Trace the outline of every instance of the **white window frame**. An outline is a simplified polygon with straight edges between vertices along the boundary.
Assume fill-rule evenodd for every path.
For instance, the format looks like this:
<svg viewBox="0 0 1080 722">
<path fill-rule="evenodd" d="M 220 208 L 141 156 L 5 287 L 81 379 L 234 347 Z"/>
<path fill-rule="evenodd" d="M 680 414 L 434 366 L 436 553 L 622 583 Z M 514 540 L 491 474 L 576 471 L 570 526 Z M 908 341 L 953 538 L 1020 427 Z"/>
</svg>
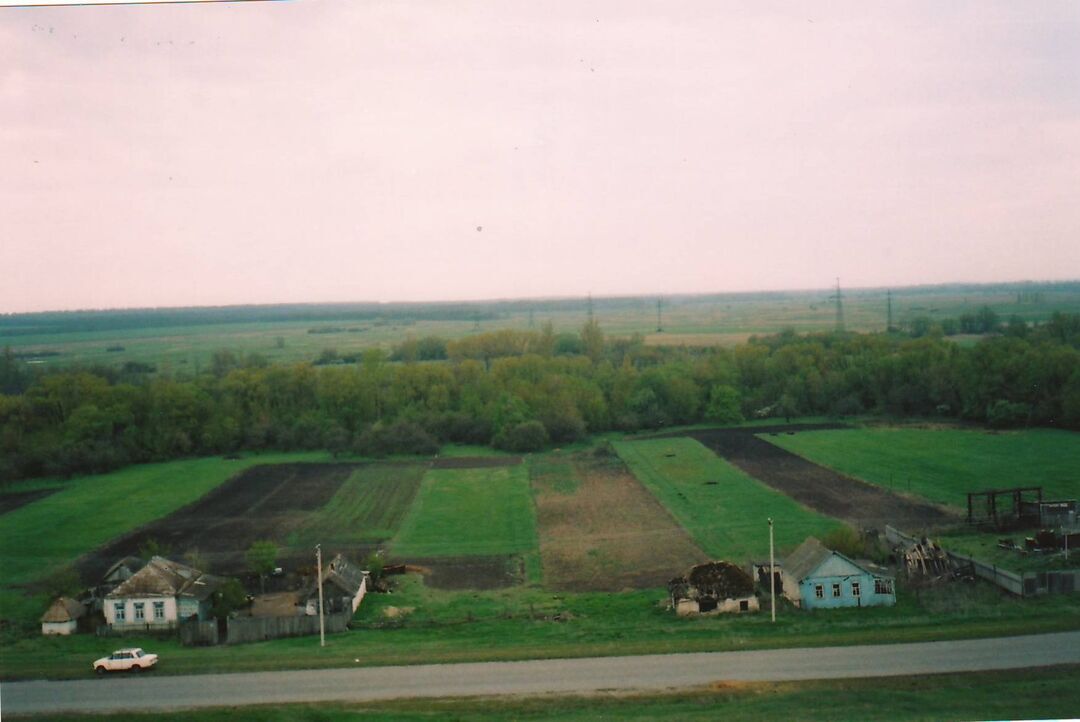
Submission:
<svg viewBox="0 0 1080 722">
<path fill-rule="evenodd" d="M 824 584 L 815 584 L 815 597 L 818 599 L 824 599 Z"/>
<path fill-rule="evenodd" d="M 852 596 L 856 598 L 861 596 L 861 584 L 857 581 L 852 581 L 851 584 L 851 590 Z"/>
<path fill-rule="evenodd" d="M 840 598 L 842 595 L 842 589 L 840 583 L 832 583 L 832 598 Z"/>
<path fill-rule="evenodd" d="M 165 620 L 165 601 L 156 601 L 152 603 L 153 615 L 153 620 Z"/>
<path fill-rule="evenodd" d="M 133 615 L 134 621 L 145 621 L 145 602 L 133 602 Z"/>
<path fill-rule="evenodd" d="M 115 602 L 113 607 L 114 611 L 114 622 L 126 622 L 126 602 Z"/>
</svg>

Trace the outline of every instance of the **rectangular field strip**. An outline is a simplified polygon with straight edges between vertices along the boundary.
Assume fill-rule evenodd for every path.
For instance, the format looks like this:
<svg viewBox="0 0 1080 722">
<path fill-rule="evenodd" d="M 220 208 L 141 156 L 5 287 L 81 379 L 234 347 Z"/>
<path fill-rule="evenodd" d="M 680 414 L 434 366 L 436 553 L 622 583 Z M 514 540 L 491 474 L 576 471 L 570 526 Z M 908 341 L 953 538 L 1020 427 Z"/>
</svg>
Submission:
<svg viewBox="0 0 1080 722">
<path fill-rule="evenodd" d="M 899 492 L 916 494 L 934 502 L 965 509 L 967 491 L 1022 486 L 1043 486 L 1046 499 L 1080 498 L 1080 433 L 1045 429 L 991 433 L 984 431 L 949 429 L 854 429 L 838 431 L 806 431 L 791 435 L 760 435 L 762 439 L 817 463 L 853 477 Z"/>
<path fill-rule="evenodd" d="M 516 466 L 466 469 L 431 469 L 426 472 L 420 487 L 420 491 L 391 546 L 393 555 L 397 557 L 427 557 L 512 554 L 535 551 L 537 547 L 536 529 L 526 464 Z"/>
<path fill-rule="evenodd" d="M 327 460 L 327 453 L 261 454 L 237 460 L 226 460 L 216 457 L 132 466 L 116 472 L 76 478 L 56 493 L 0 516 L 0 584 L 7 586 L 29 582 L 43 578 L 114 538 L 190 504 L 241 471 L 258 464 Z"/>
<path fill-rule="evenodd" d="M 356 468 L 328 503 L 308 517 L 299 533 L 301 539 L 318 539 L 341 544 L 358 543 L 387 540 L 397 532 L 415 497 L 426 469 L 425 465 L 376 464 Z"/>
<path fill-rule="evenodd" d="M 613 443 L 616 450 L 640 481 L 651 491 L 710 556 L 738 563 L 768 558 L 769 548 L 767 517 L 774 518 L 777 549 L 791 550 L 809 536 L 822 536 L 841 524 L 837 521 L 807 509 L 783 494 L 767 487 L 734 467 L 695 440 L 688 437 Z"/>
</svg>

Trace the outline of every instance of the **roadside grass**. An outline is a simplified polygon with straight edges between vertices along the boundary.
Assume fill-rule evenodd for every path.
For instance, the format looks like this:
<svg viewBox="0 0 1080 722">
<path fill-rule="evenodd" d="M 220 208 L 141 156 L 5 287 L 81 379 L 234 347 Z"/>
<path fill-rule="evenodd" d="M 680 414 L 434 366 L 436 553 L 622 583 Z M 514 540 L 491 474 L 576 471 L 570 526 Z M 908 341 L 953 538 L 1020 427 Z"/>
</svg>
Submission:
<svg viewBox="0 0 1080 722">
<path fill-rule="evenodd" d="M 428 557 L 511 554 L 537 551 L 537 541 L 532 502 L 530 495 L 527 465 L 523 463 L 515 466 L 467 469 L 430 469 L 424 475 L 419 492 L 391 545 L 392 555 L 398 557 Z"/>
<path fill-rule="evenodd" d="M 344 544 L 387 540 L 396 533 L 416 495 L 427 467 L 419 465 L 382 464 L 358 467 L 324 506 L 307 517 L 298 532 L 300 540 L 318 539 Z"/>
<path fill-rule="evenodd" d="M 1043 486 L 1045 499 L 1076 498 L 1080 495 L 1080 433 L 1048 429 L 1000 432 L 951 429 L 866 428 L 838 431 L 804 431 L 793 435 L 761 436 L 766 441 L 837 471 L 898 492 L 914 494 L 941 504 L 966 510 L 966 492 L 1020 486 Z"/>
<path fill-rule="evenodd" d="M 774 625 L 766 614 L 677 619 L 667 608 L 667 590 L 657 589 L 618 593 L 552 593 L 531 585 L 491 591 L 446 591 L 427 588 L 418 576 L 398 578 L 393 594 L 368 594 L 357 613 L 352 631 L 327 636 L 327 646 L 321 649 L 317 637 L 286 638 L 251 644 L 205 648 L 182 647 L 176 639 L 138 636 L 117 640 L 86 635 L 0 640 L 0 679 L 91 677 L 90 661 L 120 646 L 141 646 L 163 657 L 157 674 L 189 674 L 290 669 L 484 661 L 846 645 L 990 637 L 1080 628 L 1080 602 L 1075 596 L 1057 595 L 1025 600 L 1006 595 L 988 584 L 957 584 L 922 591 L 918 596 L 900 588 L 896 607 L 807 612 L 783 606 Z"/>
<path fill-rule="evenodd" d="M 725 461 L 697 441 L 689 438 L 665 438 L 614 443 L 615 449 L 634 474 L 661 502 L 710 556 L 739 563 L 767 558 L 769 550 L 767 518 L 774 518 L 777 550 L 791 550 L 810 536 L 823 536 L 842 523 L 805 508 L 785 495 L 767 487 Z"/>
<path fill-rule="evenodd" d="M 604 693 L 576 696 L 560 696 L 418 699 L 353 704 L 335 703 L 199 709 L 196 716 L 208 722 L 245 722 L 252 721 L 351 722 L 375 718 L 397 722 L 451 719 L 490 720 L 590 720 L 594 719 L 685 720 L 869 720 L 1062 719 L 1075 716 L 1080 706 L 1080 665 L 1071 665 L 1038 669 L 864 679 L 766 683 L 718 682 L 710 686 L 654 693 Z M 56 719 L 80 721 L 140 722 L 151 719 L 162 722 L 188 722 L 194 714 L 190 711 L 61 716 Z"/>
</svg>

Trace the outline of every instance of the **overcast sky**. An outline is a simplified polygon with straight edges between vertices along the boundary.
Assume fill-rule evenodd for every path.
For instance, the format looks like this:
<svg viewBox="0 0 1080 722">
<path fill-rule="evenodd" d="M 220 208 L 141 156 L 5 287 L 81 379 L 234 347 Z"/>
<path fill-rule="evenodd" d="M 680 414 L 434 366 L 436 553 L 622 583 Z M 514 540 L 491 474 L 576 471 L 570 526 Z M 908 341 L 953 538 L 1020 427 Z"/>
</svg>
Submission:
<svg viewBox="0 0 1080 722">
<path fill-rule="evenodd" d="M 566 295 L 706 292 L 828 287 L 837 275 L 846 287 L 973 281 L 1080 278 L 1080 6 L 1078 2 L 779 3 L 655 2 L 367 2 L 359 0 L 293 0 L 229 4 L 0 9 L 0 312 L 79 308 L 359 300 L 427 300 Z"/>
</svg>

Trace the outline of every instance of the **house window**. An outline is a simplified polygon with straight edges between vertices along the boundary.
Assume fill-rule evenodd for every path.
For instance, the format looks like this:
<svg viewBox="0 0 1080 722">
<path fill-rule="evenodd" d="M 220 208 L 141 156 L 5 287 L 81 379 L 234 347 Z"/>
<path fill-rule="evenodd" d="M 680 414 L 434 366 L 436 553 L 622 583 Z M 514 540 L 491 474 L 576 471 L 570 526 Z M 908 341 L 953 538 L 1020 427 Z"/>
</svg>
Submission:
<svg viewBox="0 0 1080 722">
<path fill-rule="evenodd" d="M 851 587 L 853 597 L 860 597 L 861 593 L 860 582 L 852 582 Z"/>
<path fill-rule="evenodd" d="M 141 621 L 145 619 L 145 603 L 141 602 L 136 602 L 133 604 L 134 612 L 134 619 L 137 621 Z"/>
<path fill-rule="evenodd" d="M 892 580 L 877 578 L 875 581 L 875 594 L 893 594 L 893 589 Z"/>
<path fill-rule="evenodd" d="M 153 616 L 154 620 L 164 620 L 165 616 L 165 605 L 163 601 L 154 601 L 153 604 Z"/>
<path fill-rule="evenodd" d="M 818 599 L 824 599 L 824 586 L 820 584 L 815 585 L 815 597 Z"/>
<path fill-rule="evenodd" d="M 835 598 L 839 598 L 841 595 L 841 583 L 832 583 L 832 596 Z"/>
<path fill-rule="evenodd" d="M 740 600 L 740 611 L 749 611 L 749 600 Z"/>
<path fill-rule="evenodd" d="M 115 622 L 120 623 L 124 622 L 126 619 L 126 607 L 124 602 L 114 603 L 114 614 Z"/>
</svg>

